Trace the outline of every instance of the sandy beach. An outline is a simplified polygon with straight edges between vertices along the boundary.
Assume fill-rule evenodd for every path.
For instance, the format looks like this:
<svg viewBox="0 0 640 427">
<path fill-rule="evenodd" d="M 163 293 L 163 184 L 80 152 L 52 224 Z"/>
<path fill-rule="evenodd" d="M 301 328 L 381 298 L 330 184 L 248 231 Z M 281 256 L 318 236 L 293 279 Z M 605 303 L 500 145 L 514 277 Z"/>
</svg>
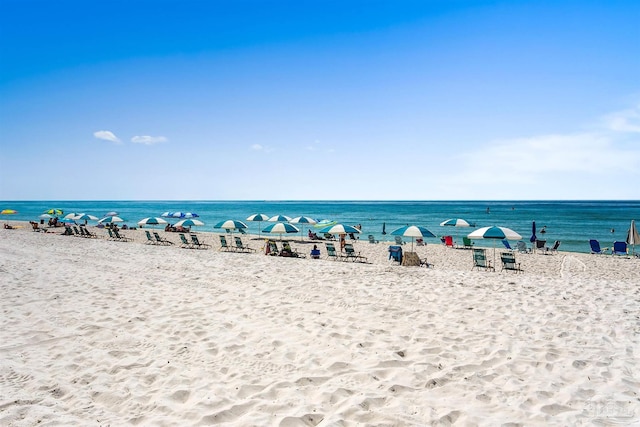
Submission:
<svg viewBox="0 0 640 427">
<path fill-rule="evenodd" d="M 143 230 L 122 231 L 132 242 L 109 241 L 105 230 L 88 227 L 100 237 L 95 239 L 61 236 L 62 228 L 50 233 L 35 233 L 26 222 L 22 229 L 0 230 L 0 268 L 2 327 L 0 331 L 0 426 L 94 425 L 377 426 L 472 425 L 639 425 L 640 413 L 640 259 L 562 252 L 553 255 L 515 254 L 525 273 L 473 271 L 471 251 L 429 244 L 414 249 L 434 267 L 404 267 L 387 259 L 389 242 L 373 244 L 361 239 L 353 244 L 369 263 L 328 261 L 321 242 L 322 260 L 309 259 L 310 243 L 292 243 L 305 259 L 264 256 L 262 240 L 241 237 L 256 253 L 244 254 L 219 251 L 219 239 L 214 233 L 197 233 L 200 240 L 213 245 L 209 251 L 180 249 L 178 233 L 158 233 L 176 243 L 170 246 L 147 245 Z"/>
</svg>

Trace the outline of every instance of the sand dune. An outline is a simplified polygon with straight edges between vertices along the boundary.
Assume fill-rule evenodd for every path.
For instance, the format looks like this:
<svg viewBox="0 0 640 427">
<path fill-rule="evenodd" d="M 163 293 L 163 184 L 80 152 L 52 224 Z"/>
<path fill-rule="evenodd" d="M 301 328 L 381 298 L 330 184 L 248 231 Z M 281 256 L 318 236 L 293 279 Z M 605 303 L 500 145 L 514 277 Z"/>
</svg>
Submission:
<svg viewBox="0 0 640 427">
<path fill-rule="evenodd" d="M 365 425 L 416 426 L 429 425 L 628 425 L 640 422 L 640 260 L 561 252 L 556 255 L 517 255 L 525 274 L 471 271 L 471 253 L 430 244 L 416 249 L 421 257 L 427 257 L 435 268 L 403 267 L 388 261 L 387 244 L 354 243 L 371 263 L 365 264 L 221 252 L 215 235 L 201 232 L 198 237 L 214 246 L 209 251 L 179 249 L 177 235 L 165 234 L 177 244 L 163 247 L 142 244 L 146 238 L 140 230 L 124 232 L 136 241 L 125 243 L 19 230 L 0 230 L 0 267 L 2 326 L 0 333 L 0 424 L 10 426 L 55 425 L 131 425 L 348 426 Z M 260 250 L 263 242 L 242 237 L 248 245 Z M 309 253 L 310 244 L 293 244 L 301 253 Z"/>
</svg>

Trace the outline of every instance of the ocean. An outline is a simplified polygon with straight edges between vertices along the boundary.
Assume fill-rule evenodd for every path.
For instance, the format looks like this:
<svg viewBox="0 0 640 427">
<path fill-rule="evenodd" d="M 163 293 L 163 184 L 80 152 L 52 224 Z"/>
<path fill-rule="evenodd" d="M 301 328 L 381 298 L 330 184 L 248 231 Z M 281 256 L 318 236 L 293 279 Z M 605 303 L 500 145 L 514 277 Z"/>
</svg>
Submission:
<svg viewBox="0 0 640 427">
<path fill-rule="evenodd" d="M 546 239 L 549 247 L 558 239 L 561 243 L 560 250 L 579 252 L 590 252 L 589 239 L 598 239 L 603 247 L 610 247 L 615 240 L 625 240 L 632 218 L 640 223 L 640 201 L 0 201 L 0 210 L 13 209 L 19 212 L 14 215 L 4 215 L 0 218 L 3 222 L 15 220 L 36 220 L 46 209 L 59 208 L 66 214 L 71 212 L 86 213 L 101 217 L 108 212 L 115 211 L 132 227 L 144 217 L 159 216 L 166 211 L 196 213 L 205 225 L 197 229 L 204 231 L 214 231 L 213 224 L 226 219 L 242 220 L 249 226 L 248 232 L 256 234 L 270 223 L 247 222 L 246 218 L 256 212 L 268 215 L 307 216 L 318 220 L 327 219 L 350 225 L 361 225 L 363 240 L 371 233 L 376 239 L 392 241 L 391 231 L 405 225 L 422 225 L 438 236 L 450 234 L 459 242 L 464 235 L 479 227 L 495 225 L 511 228 L 520 234 L 528 245 L 532 229 L 532 221 L 536 221 L 538 239 Z M 463 218 L 477 227 L 470 228 L 443 227 L 438 224 L 450 218 Z M 427 244 L 441 244 L 438 238 L 425 239 Z M 547 233 L 539 233 L 543 226 Z M 305 235 L 309 226 L 304 226 Z M 489 248 L 493 242 L 486 242 Z"/>
</svg>

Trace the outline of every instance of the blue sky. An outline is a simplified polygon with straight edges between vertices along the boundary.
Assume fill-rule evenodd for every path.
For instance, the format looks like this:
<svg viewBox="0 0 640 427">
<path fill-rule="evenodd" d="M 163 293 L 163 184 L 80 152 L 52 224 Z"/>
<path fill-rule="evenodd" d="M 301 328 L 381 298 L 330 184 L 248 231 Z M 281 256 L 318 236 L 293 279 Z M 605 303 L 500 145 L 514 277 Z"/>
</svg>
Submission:
<svg viewBox="0 0 640 427">
<path fill-rule="evenodd" d="M 0 0 L 0 200 L 137 200 L 141 199 L 272 200 L 427 200 L 640 199 L 640 1 L 187 1 L 56 1 Z"/>
</svg>

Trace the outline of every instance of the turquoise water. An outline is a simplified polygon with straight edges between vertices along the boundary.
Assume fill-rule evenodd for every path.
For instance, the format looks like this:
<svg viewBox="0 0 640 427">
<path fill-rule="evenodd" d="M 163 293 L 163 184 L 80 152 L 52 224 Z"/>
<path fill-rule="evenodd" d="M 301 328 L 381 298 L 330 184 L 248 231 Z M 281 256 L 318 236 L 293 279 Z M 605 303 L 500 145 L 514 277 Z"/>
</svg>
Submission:
<svg viewBox="0 0 640 427">
<path fill-rule="evenodd" d="M 556 239 L 561 241 L 561 250 L 581 252 L 589 252 L 588 239 L 598 239 L 602 246 L 610 246 L 614 240 L 624 240 L 632 218 L 640 224 L 640 201 L 410 201 L 57 201 L 2 201 L 0 209 L 14 209 L 18 211 L 18 215 L 2 216 L 2 220 L 35 220 L 48 208 L 61 208 L 65 212 L 84 212 L 100 217 L 110 211 L 116 211 L 131 225 L 147 216 L 159 216 L 166 211 L 196 212 L 204 223 L 201 231 L 214 231 L 213 224 L 228 219 L 245 220 L 250 214 L 261 213 L 271 216 L 280 214 L 292 217 L 307 216 L 317 219 L 329 219 L 351 225 L 362 224 L 363 239 L 370 233 L 380 240 L 393 240 L 389 233 L 396 228 L 409 224 L 421 225 L 426 227 L 438 236 L 450 233 L 459 240 L 475 228 L 462 228 L 440 227 L 439 223 L 450 218 L 463 218 L 479 227 L 494 225 L 509 227 L 519 233 L 528 244 L 531 233 L 531 222 L 535 220 L 539 231 L 545 225 L 547 233 L 543 234 L 538 233 L 538 239 L 547 239 L 547 245 L 551 246 Z M 259 227 L 264 228 L 268 223 L 246 222 L 249 227 L 249 232 L 257 234 Z M 439 239 L 427 239 L 427 243 L 439 243 Z M 388 234 L 382 235 L 383 223 Z"/>
</svg>

